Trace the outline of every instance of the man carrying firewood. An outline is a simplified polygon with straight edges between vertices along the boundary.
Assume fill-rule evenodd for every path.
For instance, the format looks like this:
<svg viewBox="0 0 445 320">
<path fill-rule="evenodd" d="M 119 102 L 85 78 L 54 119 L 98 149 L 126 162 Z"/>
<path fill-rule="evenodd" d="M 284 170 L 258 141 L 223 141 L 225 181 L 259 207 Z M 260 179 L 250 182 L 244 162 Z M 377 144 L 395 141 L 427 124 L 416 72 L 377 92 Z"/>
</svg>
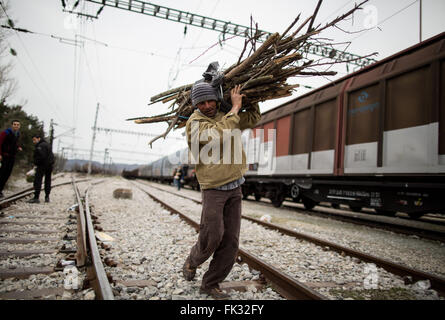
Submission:
<svg viewBox="0 0 445 320">
<path fill-rule="evenodd" d="M 190 152 L 196 165 L 196 175 L 202 191 L 202 211 L 199 236 L 183 266 L 183 273 L 186 280 L 190 281 L 194 279 L 197 268 L 213 254 L 208 271 L 204 274 L 201 285 L 200 293 L 207 294 L 216 299 L 226 299 L 230 297 L 220 289 L 218 284 L 223 281 L 230 272 L 235 262 L 238 250 L 241 219 L 241 205 L 242 197 L 241 186 L 244 182 L 244 174 L 247 168 L 246 163 L 246 156 L 241 144 L 241 130 L 254 127 L 261 117 L 258 104 L 252 104 L 244 111 L 240 111 L 242 107 L 242 100 L 245 95 L 240 93 L 242 86 L 236 86 L 230 91 L 231 105 L 231 110 L 226 113 L 221 112 L 217 89 L 206 81 L 194 83 L 191 93 L 192 106 L 197 108 L 190 117 L 186 125 L 187 140 Z"/>
</svg>

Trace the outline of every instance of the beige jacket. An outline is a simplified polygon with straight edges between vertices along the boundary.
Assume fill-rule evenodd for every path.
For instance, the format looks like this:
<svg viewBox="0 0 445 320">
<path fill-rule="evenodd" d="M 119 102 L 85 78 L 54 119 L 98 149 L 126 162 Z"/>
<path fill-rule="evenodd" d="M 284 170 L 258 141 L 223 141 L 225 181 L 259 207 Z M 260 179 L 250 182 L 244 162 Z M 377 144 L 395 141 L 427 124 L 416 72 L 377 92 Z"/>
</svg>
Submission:
<svg viewBox="0 0 445 320">
<path fill-rule="evenodd" d="M 246 156 L 242 147 L 241 134 L 242 130 L 254 127 L 261 118 L 258 103 L 249 108 L 244 112 L 239 112 L 237 115 L 231 112 L 225 114 L 219 110 L 214 118 L 209 118 L 197 110 L 193 113 L 187 122 L 186 127 L 187 140 L 191 157 L 190 162 L 196 164 L 196 175 L 202 190 L 209 189 L 218 187 L 241 178 L 247 169 L 246 162 Z"/>
</svg>

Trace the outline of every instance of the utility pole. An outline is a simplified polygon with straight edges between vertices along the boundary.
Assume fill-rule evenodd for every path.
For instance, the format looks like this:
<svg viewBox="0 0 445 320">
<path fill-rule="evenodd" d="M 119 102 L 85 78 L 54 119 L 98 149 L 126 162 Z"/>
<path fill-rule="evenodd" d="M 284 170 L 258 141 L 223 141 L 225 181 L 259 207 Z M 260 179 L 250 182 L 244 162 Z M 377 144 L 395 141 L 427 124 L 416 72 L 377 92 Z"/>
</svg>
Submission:
<svg viewBox="0 0 445 320">
<path fill-rule="evenodd" d="M 51 151 L 53 147 L 54 133 L 54 123 L 52 118 L 50 121 L 50 141 Z"/>
<path fill-rule="evenodd" d="M 144 136 L 156 136 L 156 134 L 143 132 L 138 132 L 126 130 L 121 130 L 108 128 L 96 127 L 96 131 L 100 132 L 111 133 L 129 134 L 133 135 Z M 166 137 L 166 139 L 172 139 L 180 141 L 184 141 L 184 138 L 174 137 Z M 91 128 L 94 129 L 94 127 Z"/>
<path fill-rule="evenodd" d="M 99 103 L 97 103 L 97 106 L 96 111 L 94 124 L 93 131 L 92 143 L 91 144 L 90 154 L 88 166 L 88 175 L 92 174 L 91 173 L 92 159 L 93 155 L 94 145 L 96 134 L 97 122 L 99 107 Z"/>
<path fill-rule="evenodd" d="M 105 164 L 106 166 L 106 161 L 108 153 L 108 148 L 105 148 L 104 153 L 103 169 L 104 174 L 106 173 L 106 169 Z"/>
<path fill-rule="evenodd" d="M 422 0 L 419 0 L 419 42 L 422 42 Z"/>
</svg>

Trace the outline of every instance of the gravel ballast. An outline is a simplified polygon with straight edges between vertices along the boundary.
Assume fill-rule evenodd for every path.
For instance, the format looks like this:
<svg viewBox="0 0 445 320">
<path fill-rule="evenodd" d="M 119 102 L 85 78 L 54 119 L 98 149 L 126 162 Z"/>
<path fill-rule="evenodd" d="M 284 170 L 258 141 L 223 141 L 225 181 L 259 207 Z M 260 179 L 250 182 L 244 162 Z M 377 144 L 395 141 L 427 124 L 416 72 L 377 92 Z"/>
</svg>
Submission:
<svg viewBox="0 0 445 320">
<path fill-rule="evenodd" d="M 182 266 L 198 235 L 193 228 L 152 200 L 133 183 L 120 177 L 106 177 L 102 183 L 93 186 L 90 192 L 91 213 L 97 217 L 101 231 L 113 240 L 104 242 L 108 250 L 98 242 L 102 258 L 108 260 L 105 269 L 112 280 L 113 293 L 118 300 L 171 300 L 212 299 L 206 295 L 198 293 L 202 277 L 207 269 L 210 259 L 199 268 L 194 281 L 186 281 L 182 274 Z M 371 264 L 334 252 L 322 247 L 262 227 L 243 218 L 239 246 L 331 299 L 441 299 L 434 290 L 430 289 L 428 282 L 421 282 L 405 284 L 405 280 Z M 243 201 L 243 214 L 258 218 L 264 215 L 270 215 L 273 223 L 279 224 L 303 233 L 340 244 L 441 276 L 445 275 L 445 248 L 443 243 L 395 234 L 390 232 L 302 214 L 259 204 L 251 201 Z M 75 248 L 75 241 L 62 240 L 64 233 L 75 235 L 75 225 L 65 225 L 71 212 L 67 210 L 74 204 L 74 195 L 71 184 L 54 189 L 51 195 L 51 204 L 30 204 L 20 201 L 2 212 L 13 221 L 27 221 L 52 222 L 31 227 L 16 225 L 6 227 L 24 230 L 35 228 L 65 232 L 54 234 L 9 233 L 1 231 L 0 237 L 57 237 L 58 241 L 45 243 L 45 248 L 57 250 L 63 245 Z M 45 275 L 35 275 L 25 280 L 5 279 L 0 284 L 0 293 L 24 290 L 39 290 L 49 288 L 63 288 L 67 275 L 60 271 Z M 198 222 L 201 214 L 201 205 L 175 195 L 176 189 L 171 186 L 153 184 L 168 191 L 155 190 L 148 185 L 135 182 L 141 187 Z M 67 255 L 53 253 L 34 255 L 23 258 L 0 259 L 0 267 L 13 269 L 28 266 L 49 267 Z M 251 284 L 245 292 L 230 291 L 231 299 L 252 300 L 271 300 L 284 299 L 266 284 L 261 291 Z M 46 299 L 95 299 L 93 289 L 82 289 L 84 269 L 80 268 L 78 290 L 65 290 L 57 294 L 47 294 Z M 258 271 L 249 269 L 247 265 L 236 263 L 225 281 L 255 281 L 261 277 Z M 0 243 L 0 250 L 26 250 L 42 248 L 42 244 L 20 244 Z M 112 192 L 120 188 L 131 189 L 132 199 L 115 199 Z M 179 193 L 199 198 L 201 193 L 183 189 Z M 37 219 L 19 218 L 20 215 L 35 216 Z M 82 183 L 81 193 L 88 183 Z"/>
<path fill-rule="evenodd" d="M 281 265 L 283 269 L 299 281 L 306 283 L 315 289 L 333 299 L 389 298 L 394 299 L 438 299 L 437 293 L 429 288 L 428 283 L 421 283 L 420 287 L 426 290 L 419 290 L 419 285 L 404 284 L 405 280 L 371 264 L 363 263 L 358 259 L 344 256 L 307 242 L 283 235 L 276 231 L 266 230 L 256 224 L 243 219 L 242 224 L 240 246 L 264 259 L 274 265 Z M 243 201 L 243 214 L 258 218 L 267 214 L 272 217 L 272 223 L 276 223 L 306 234 L 347 246 L 350 242 L 355 244 L 352 248 L 359 250 L 400 263 L 410 261 L 409 265 L 418 269 L 435 273 L 442 277 L 445 246 L 439 242 L 405 236 L 382 230 L 359 226 L 324 218 L 308 216 L 297 212 L 293 218 L 288 210 L 274 208 L 249 201 Z M 201 206 L 190 200 L 182 199 L 172 206 L 177 209 L 194 217 L 198 222 Z M 173 203 L 170 195 L 153 188 L 149 189 L 153 193 L 169 203 Z M 179 192 L 195 198 L 200 198 L 200 193 L 185 189 Z M 153 184 L 153 186 L 174 192 L 174 188 L 166 185 Z M 392 259 L 393 255 L 400 259 Z M 389 247 L 388 242 L 394 244 Z"/>
</svg>

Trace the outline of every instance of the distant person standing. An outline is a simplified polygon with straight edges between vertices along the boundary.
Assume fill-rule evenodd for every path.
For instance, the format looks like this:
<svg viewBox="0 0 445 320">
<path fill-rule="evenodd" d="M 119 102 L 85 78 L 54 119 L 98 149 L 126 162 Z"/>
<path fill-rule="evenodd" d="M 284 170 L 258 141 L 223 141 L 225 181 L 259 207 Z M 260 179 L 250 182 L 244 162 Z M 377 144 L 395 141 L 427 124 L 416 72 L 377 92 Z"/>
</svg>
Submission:
<svg viewBox="0 0 445 320">
<path fill-rule="evenodd" d="M 181 168 L 178 168 L 175 172 L 174 180 L 174 184 L 177 186 L 178 191 L 180 191 L 181 185 L 182 173 Z"/>
<path fill-rule="evenodd" d="M 28 201 L 30 203 L 40 203 L 39 196 L 40 194 L 43 176 L 45 177 L 45 184 L 44 188 L 45 194 L 45 202 L 50 202 L 49 197 L 51 190 L 51 176 L 53 168 L 54 162 L 54 156 L 50 144 L 43 139 L 40 135 L 34 135 L 32 138 L 33 143 L 35 144 L 34 159 L 34 163 L 36 166 L 36 171 L 34 181 L 34 198 Z"/>
<path fill-rule="evenodd" d="M 11 128 L 9 128 L 0 133 L 0 159 L 1 163 L 0 172 L 0 198 L 4 197 L 2 192 L 5 185 L 11 174 L 14 164 L 17 151 L 22 151 L 22 148 L 18 144 L 20 136 L 19 130 L 21 125 L 19 120 L 13 120 L 11 123 Z"/>
</svg>

